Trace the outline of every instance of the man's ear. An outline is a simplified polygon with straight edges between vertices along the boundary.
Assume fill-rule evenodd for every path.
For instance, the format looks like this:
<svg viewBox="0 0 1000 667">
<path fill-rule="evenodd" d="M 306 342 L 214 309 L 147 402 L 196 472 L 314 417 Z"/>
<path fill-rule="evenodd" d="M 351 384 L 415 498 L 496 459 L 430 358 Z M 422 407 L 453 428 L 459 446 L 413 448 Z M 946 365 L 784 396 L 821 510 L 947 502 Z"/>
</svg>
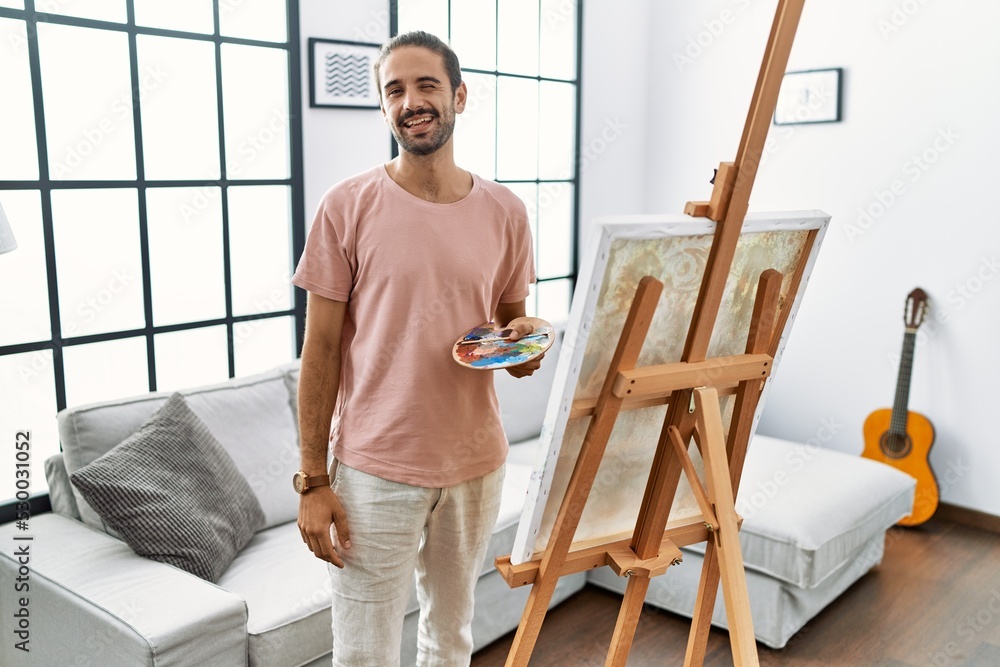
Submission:
<svg viewBox="0 0 1000 667">
<path fill-rule="evenodd" d="M 463 81 L 455 92 L 455 107 L 456 113 L 462 113 L 465 108 L 467 100 L 467 87 L 464 81 Z"/>
</svg>

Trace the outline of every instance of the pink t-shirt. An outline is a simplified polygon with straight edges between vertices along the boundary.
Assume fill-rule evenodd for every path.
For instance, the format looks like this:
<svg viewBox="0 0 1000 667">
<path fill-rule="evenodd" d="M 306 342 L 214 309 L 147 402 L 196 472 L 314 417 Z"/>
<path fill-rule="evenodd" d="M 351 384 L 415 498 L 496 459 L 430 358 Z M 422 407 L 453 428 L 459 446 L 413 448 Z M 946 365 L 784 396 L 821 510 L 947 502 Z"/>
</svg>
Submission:
<svg viewBox="0 0 1000 667">
<path fill-rule="evenodd" d="M 407 192 L 391 179 L 382 165 L 335 185 L 323 195 L 292 284 L 324 297 L 348 303 L 342 338 L 342 370 L 331 433 L 334 455 L 346 465 L 392 481 L 427 487 L 451 486 L 496 470 L 505 461 L 507 443 L 500 420 L 492 372 L 465 368 L 452 361 L 452 345 L 465 331 L 492 318 L 498 304 L 517 302 L 527 297 L 529 285 L 535 278 L 531 235 L 524 203 L 507 188 L 474 175 L 472 191 L 463 199 L 451 204 L 430 203 Z"/>
</svg>

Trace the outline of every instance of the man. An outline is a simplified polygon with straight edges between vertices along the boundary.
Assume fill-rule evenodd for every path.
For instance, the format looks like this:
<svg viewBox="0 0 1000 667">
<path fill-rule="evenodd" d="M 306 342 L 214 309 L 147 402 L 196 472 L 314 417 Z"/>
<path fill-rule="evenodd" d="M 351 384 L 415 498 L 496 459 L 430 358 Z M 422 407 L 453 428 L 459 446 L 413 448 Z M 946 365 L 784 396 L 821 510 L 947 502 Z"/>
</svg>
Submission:
<svg viewBox="0 0 1000 667">
<path fill-rule="evenodd" d="M 524 205 L 510 190 L 461 169 L 454 162 L 453 133 L 456 115 L 464 110 L 467 93 L 454 52 L 436 37 L 420 32 L 398 35 L 383 46 L 374 68 L 383 116 L 402 150 L 398 158 L 333 186 L 322 199 L 293 283 L 309 291 L 298 400 L 302 469 L 294 481 L 301 494 L 298 525 L 309 550 L 332 565 L 334 667 L 398 665 L 402 623 L 415 570 L 421 610 L 418 635 L 418 664 L 440 666 L 470 664 L 473 591 L 498 512 L 507 445 L 499 417 L 492 373 L 463 368 L 450 359 L 452 343 L 465 331 L 489 319 L 514 328 L 513 338 L 530 333 L 539 320 L 524 317 L 528 285 L 535 280 L 530 232 Z M 516 378 L 533 374 L 541 360 L 508 369 Z M 326 474 L 328 439 L 333 448 L 332 484 Z"/>
</svg>

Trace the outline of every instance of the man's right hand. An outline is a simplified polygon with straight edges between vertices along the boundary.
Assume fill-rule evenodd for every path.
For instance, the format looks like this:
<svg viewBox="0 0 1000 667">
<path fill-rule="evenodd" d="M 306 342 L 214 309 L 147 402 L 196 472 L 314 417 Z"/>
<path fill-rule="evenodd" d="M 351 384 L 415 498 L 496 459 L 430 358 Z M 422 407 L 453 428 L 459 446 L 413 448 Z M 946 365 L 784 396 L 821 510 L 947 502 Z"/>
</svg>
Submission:
<svg viewBox="0 0 1000 667">
<path fill-rule="evenodd" d="M 331 534 L 331 526 L 335 527 L 337 534 L 337 543 L 341 548 L 350 549 L 349 529 L 346 514 L 337 496 L 329 486 L 321 486 L 309 490 L 301 496 L 298 517 L 298 526 L 303 540 L 315 556 L 340 568 L 344 568 L 344 563 L 333 542 Z"/>
</svg>

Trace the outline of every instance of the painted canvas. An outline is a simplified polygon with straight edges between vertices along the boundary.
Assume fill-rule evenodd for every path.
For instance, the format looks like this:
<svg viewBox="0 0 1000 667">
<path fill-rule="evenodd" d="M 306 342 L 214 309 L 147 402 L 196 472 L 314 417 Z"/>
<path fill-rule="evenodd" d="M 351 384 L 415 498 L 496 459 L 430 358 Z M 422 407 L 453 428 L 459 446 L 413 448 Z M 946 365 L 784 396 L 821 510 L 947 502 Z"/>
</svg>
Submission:
<svg viewBox="0 0 1000 667">
<path fill-rule="evenodd" d="M 640 278 L 649 274 L 663 282 L 664 288 L 637 365 L 642 366 L 680 361 L 717 223 L 709 219 L 679 216 L 633 216 L 597 221 L 584 257 L 541 437 L 540 447 L 511 557 L 514 564 L 528 561 L 545 548 L 590 421 L 584 407 L 596 403 Z M 744 353 L 759 274 L 772 267 L 783 274 L 778 309 L 789 310 L 772 369 L 776 368 L 830 216 L 818 211 L 747 215 L 728 278 L 723 299 L 708 350 L 708 358 Z M 574 549 L 632 535 L 667 406 L 661 405 L 620 412 L 575 536 Z M 700 511 L 683 476 L 670 514 L 671 521 L 696 516 Z M 727 430 L 732 413 L 733 396 L 721 396 L 720 407 Z M 700 475 L 702 463 L 695 447 L 690 452 Z M 754 421 L 755 427 L 765 400 L 762 395 Z M 797 271 L 801 277 L 795 290 Z"/>
</svg>

